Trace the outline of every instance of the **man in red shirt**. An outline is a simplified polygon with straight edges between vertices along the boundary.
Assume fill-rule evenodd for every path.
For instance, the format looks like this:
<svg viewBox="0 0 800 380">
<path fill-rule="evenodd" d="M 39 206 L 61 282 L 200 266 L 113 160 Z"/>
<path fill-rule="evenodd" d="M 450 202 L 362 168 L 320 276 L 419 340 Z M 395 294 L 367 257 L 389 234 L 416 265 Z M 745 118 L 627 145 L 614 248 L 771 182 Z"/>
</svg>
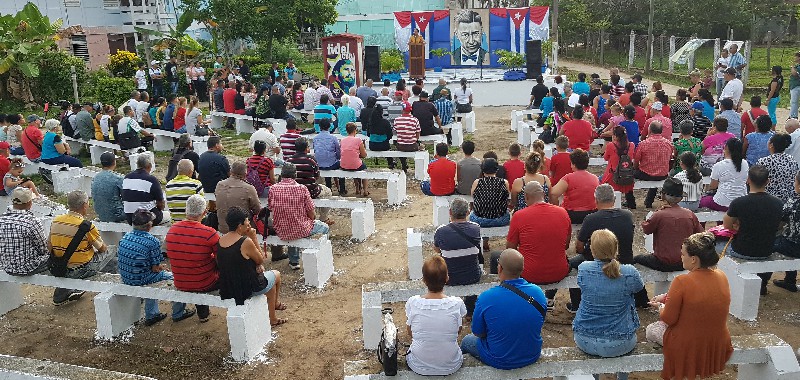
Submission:
<svg viewBox="0 0 800 380">
<path fill-rule="evenodd" d="M 222 99 L 223 97 L 223 106 L 225 113 L 236 113 L 235 101 L 237 93 L 235 88 L 237 81 L 228 81 L 228 87 L 223 92 Z M 233 118 L 228 118 L 226 125 L 226 127 L 232 127 L 235 121 Z"/>
<path fill-rule="evenodd" d="M 41 156 L 42 144 L 44 135 L 41 130 L 41 118 L 37 115 L 33 114 L 27 117 L 28 127 L 23 131 L 21 140 L 20 142 L 26 156 L 30 161 L 35 162 L 39 160 Z"/>
<path fill-rule="evenodd" d="M 0 178 L 3 178 L 10 168 L 10 162 L 8 158 L 9 156 L 10 144 L 5 141 L 0 141 Z M 7 194 L 4 188 L 4 181 L 0 180 L 0 195 L 11 195 Z"/>
<path fill-rule="evenodd" d="M 551 185 L 554 186 L 567 174 L 573 172 L 571 164 L 570 155 L 567 151 L 569 145 L 569 141 L 568 137 L 562 135 L 557 137 L 555 140 L 557 154 L 552 157 L 550 161 L 550 173 L 548 173 L 551 179 Z"/>
<path fill-rule="evenodd" d="M 534 180 L 525 185 L 524 190 L 526 202 L 528 207 L 516 212 L 510 223 L 506 248 L 516 249 L 523 255 L 525 262 L 521 277 L 529 282 L 539 285 L 555 283 L 560 281 L 568 275 L 570 270 L 566 256 L 566 250 L 569 246 L 571 234 L 571 224 L 568 214 L 563 208 L 544 202 L 544 191 L 541 185 Z M 497 263 L 501 252 L 493 252 L 491 257 L 490 266 L 491 273 L 497 273 Z M 549 310 L 553 307 L 556 290 L 549 290 L 545 293 Z"/>
<path fill-rule="evenodd" d="M 429 165 L 427 171 L 431 179 L 420 182 L 421 191 L 426 195 L 433 196 L 444 196 L 453 194 L 455 191 L 455 181 L 457 164 L 447 158 L 448 149 L 448 145 L 444 143 L 438 143 L 436 146 L 436 154 L 433 161 Z"/>
<path fill-rule="evenodd" d="M 642 98 L 642 95 L 635 91 L 631 96 L 631 100 L 630 105 L 633 105 L 636 110 L 636 113 L 634 119 L 638 124 L 640 133 L 640 135 L 646 135 L 646 124 L 647 114 L 645 110 L 640 106 Z"/>
<path fill-rule="evenodd" d="M 649 130 L 649 125 L 654 121 L 659 121 L 662 126 L 662 136 L 669 141 L 672 141 L 672 136 L 673 128 L 671 119 L 663 115 L 662 111 L 664 107 L 663 103 L 656 101 L 650 106 L 649 111 L 649 118 L 645 122 L 645 127 L 647 127 L 643 136 L 642 134 L 642 138 L 646 138 Z"/>
<path fill-rule="evenodd" d="M 510 144 L 508 152 L 509 152 L 510 159 L 503 164 L 506 174 L 506 180 L 511 184 L 517 179 L 525 175 L 525 166 L 524 162 L 519 159 L 521 152 L 521 146 L 515 142 Z"/>
<path fill-rule="evenodd" d="M 218 289 L 219 273 L 215 258 L 219 236 L 216 230 L 202 224 L 202 220 L 206 214 L 206 200 L 202 195 L 194 194 L 186 200 L 186 219 L 173 224 L 166 235 L 166 252 L 169 259 L 174 277 L 174 286 L 180 290 L 190 292 L 208 292 Z M 209 307 L 205 305 L 196 305 L 197 312 L 200 322 L 207 322 L 210 314 Z M 182 311 L 186 307 L 182 302 L 174 305 L 181 310 L 173 310 L 173 314 L 181 315 Z"/>
<path fill-rule="evenodd" d="M 760 96 L 752 96 L 750 103 L 751 107 L 750 111 L 742 113 L 741 117 L 742 133 L 742 137 L 756 130 L 754 122 L 760 116 L 765 115 L 769 115 L 767 111 L 761 108 L 762 100 Z"/>
<path fill-rule="evenodd" d="M 673 153 L 673 148 L 671 142 L 662 136 L 662 127 L 660 121 L 655 121 L 649 126 L 650 137 L 641 142 L 637 148 L 633 158 L 634 162 L 634 178 L 646 181 L 660 181 L 668 178 L 670 160 Z M 649 188 L 644 204 L 648 208 L 652 208 L 657 190 L 656 188 Z M 627 204 L 635 204 L 635 198 L 632 191 L 626 194 Z"/>
</svg>

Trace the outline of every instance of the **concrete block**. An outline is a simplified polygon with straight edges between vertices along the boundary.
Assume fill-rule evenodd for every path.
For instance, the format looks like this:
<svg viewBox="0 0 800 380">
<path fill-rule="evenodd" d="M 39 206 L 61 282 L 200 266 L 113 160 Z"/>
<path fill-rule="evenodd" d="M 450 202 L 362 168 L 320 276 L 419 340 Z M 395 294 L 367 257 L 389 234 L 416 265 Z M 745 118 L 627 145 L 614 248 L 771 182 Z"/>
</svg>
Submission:
<svg viewBox="0 0 800 380">
<path fill-rule="evenodd" d="M 52 171 L 53 187 L 55 193 L 64 194 L 77 190 L 83 191 L 89 195 L 91 194 L 91 185 L 93 178 L 84 174 L 82 169 L 75 168 L 68 170 L 56 171 Z"/>
<path fill-rule="evenodd" d="M 159 151 L 170 151 L 174 149 L 174 141 L 172 137 L 167 136 L 158 134 L 154 134 L 155 139 L 153 145 L 154 150 Z"/>
<path fill-rule="evenodd" d="M 765 348 L 768 360 L 762 363 L 751 363 L 739 364 L 737 374 L 737 379 L 742 380 L 748 379 L 771 380 L 777 380 L 800 379 L 800 366 L 791 346 L 785 345 L 781 346 L 771 346 Z"/>
<path fill-rule="evenodd" d="M 362 209 L 355 209 L 351 211 L 351 221 L 352 239 L 360 242 L 364 241 L 375 232 L 374 207 L 372 201 L 366 203 L 366 206 Z"/>
<path fill-rule="evenodd" d="M 761 278 L 754 274 L 744 273 L 739 273 L 738 268 L 738 264 L 727 256 L 722 258 L 718 264 L 718 268 L 726 274 L 729 284 L 731 296 L 730 314 L 740 319 L 752 321 L 757 318 L 760 296 Z"/>
<path fill-rule="evenodd" d="M 144 152 L 133 153 L 129 154 L 129 158 L 131 169 L 132 170 L 136 170 L 136 161 L 139 155 L 149 155 L 152 163 L 153 163 L 153 170 L 155 170 L 156 166 L 154 153 L 149 151 L 142 151 Z M 108 150 L 106 148 L 102 148 L 103 152 L 104 151 Z M 95 147 L 94 145 L 93 148 Z M 102 147 L 97 147 L 100 148 Z"/>
<path fill-rule="evenodd" d="M 251 118 L 247 118 L 241 117 L 243 118 L 235 118 L 235 128 L 236 134 L 248 133 L 252 134 L 254 131 L 253 125 L 253 121 Z"/>
<path fill-rule="evenodd" d="M 5 282 L 0 282 L 0 304 L 0 316 L 23 305 L 25 303 L 20 284 L 15 283 Z"/>
<path fill-rule="evenodd" d="M 476 129 L 476 118 L 475 113 L 476 112 L 472 111 L 466 114 L 463 114 L 464 116 L 461 121 L 461 122 L 464 127 L 464 131 L 467 133 L 474 133 Z"/>
<path fill-rule="evenodd" d="M 261 296 L 257 296 L 246 300 L 244 305 L 232 307 L 228 309 L 227 318 L 228 332 L 231 349 L 231 355 L 234 361 L 245 362 L 253 359 L 261 352 L 271 339 L 271 328 L 268 317 L 269 313 L 268 303 L 266 297 Z"/>
<path fill-rule="evenodd" d="M 530 128 L 528 124 L 524 121 L 520 121 L 517 125 L 517 141 L 520 145 L 525 146 L 529 146 L 532 142 L 532 133 Z"/>
<path fill-rule="evenodd" d="M 74 154 L 78 154 L 81 150 L 86 144 L 84 142 L 71 138 L 67 138 L 69 139 L 62 139 L 67 142 L 70 148 L 71 152 L 74 152 Z"/>
<path fill-rule="evenodd" d="M 407 228 L 408 261 L 409 277 L 412 280 L 418 280 L 422 278 L 423 252 L 423 245 L 421 233 L 415 232 L 413 228 Z"/>
<path fill-rule="evenodd" d="M 422 181 L 427 178 L 427 170 L 430 160 L 429 156 L 427 152 L 420 152 L 423 154 L 417 154 L 414 159 L 415 165 L 415 179 Z"/>
<path fill-rule="evenodd" d="M 382 313 L 381 292 L 362 292 L 362 329 L 364 348 L 370 350 L 378 349 L 382 328 Z"/>
<path fill-rule="evenodd" d="M 97 295 L 94 299 L 98 336 L 102 339 L 107 340 L 112 340 L 121 333 L 129 329 L 141 318 L 142 312 L 142 305 L 141 298 L 117 295 L 113 294 L 113 288 Z"/>
<path fill-rule="evenodd" d="M 511 113 L 511 130 L 513 131 L 517 131 L 519 123 L 523 121 L 523 115 L 522 111 L 516 110 L 512 110 Z"/>
<path fill-rule="evenodd" d="M 89 145 L 89 149 L 91 161 L 92 165 L 100 165 L 100 156 L 106 151 L 108 151 L 108 149 L 100 146 L 93 145 Z M 134 171 L 135 169 L 135 162 L 133 166 L 132 167 Z"/>
<path fill-rule="evenodd" d="M 404 172 L 401 171 L 397 173 L 393 173 L 389 177 L 387 181 L 387 192 L 388 204 L 393 205 L 398 205 L 402 203 L 406 198 L 406 191 L 407 181 L 406 176 Z"/>
<path fill-rule="evenodd" d="M 320 240 L 319 248 L 307 248 L 302 251 L 303 271 L 304 280 L 306 285 L 322 288 L 332 275 L 334 271 L 334 267 L 331 242 L 324 235 Z"/>
<path fill-rule="evenodd" d="M 434 197 L 433 208 L 433 226 L 436 227 L 449 223 L 449 207 L 450 209 L 449 199 L 446 197 Z"/>
<path fill-rule="evenodd" d="M 211 121 L 210 128 L 214 130 L 218 130 L 222 128 L 225 124 L 227 118 L 223 116 L 216 114 L 213 111 L 211 114 Z"/>
<path fill-rule="evenodd" d="M 452 146 L 459 146 L 463 143 L 464 139 L 464 130 L 461 122 L 455 122 L 445 126 L 444 128 L 449 128 L 451 137 Z"/>
</svg>

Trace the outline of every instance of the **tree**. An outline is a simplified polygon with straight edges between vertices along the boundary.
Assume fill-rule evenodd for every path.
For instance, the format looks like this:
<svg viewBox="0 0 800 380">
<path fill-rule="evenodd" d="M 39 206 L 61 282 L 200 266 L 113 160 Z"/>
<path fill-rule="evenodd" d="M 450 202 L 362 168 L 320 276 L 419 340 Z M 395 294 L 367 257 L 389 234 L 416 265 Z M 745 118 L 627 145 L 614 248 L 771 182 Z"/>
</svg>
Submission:
<svg viewBox="0 0 800 380">
<path fill-rule="evenodd" d="M 39 58 L 44 52 L 55 46 L 55 41 L 59 38 L 57 33 L 62 24 L 61 18 L 51 23 L 48 17 L 42 15 L 38 8 L 33 4 L 29 2 L 17 14 L 0 16 L 0 80 L 4 88 L 0 93 L 4 99 L 9 92 L 12 98 L 21 100 L 29 105 L 34 101 L 31 91 L 30 80 L 39 76 Z"/>
</svg>

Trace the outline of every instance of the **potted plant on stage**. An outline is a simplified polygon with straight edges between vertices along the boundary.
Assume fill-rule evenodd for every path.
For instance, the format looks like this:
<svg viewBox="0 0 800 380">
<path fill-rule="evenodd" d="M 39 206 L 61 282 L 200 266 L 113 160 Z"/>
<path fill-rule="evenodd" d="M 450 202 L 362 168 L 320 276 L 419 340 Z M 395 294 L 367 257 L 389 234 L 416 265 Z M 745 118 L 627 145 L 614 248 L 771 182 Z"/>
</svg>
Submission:
<svg viewBox="0 0 800 380">
<path fill-rule="evenodd" d="M 493 52 L 499 56 L 498 61 L 507 70 L 504 74 L 503 79 L 507 81 L 516 81 L 525 79 L 525 74 L 522 69 L 526 62 L 525 54 L 517 53 L 502 49 L 498 49 Z"/>
<path fill-rule="evenodd" d="M 388 79 L 393 82 L 400 80 L 400 73 L 405 67 L 405 65 L 402 53 L 396 49 L 381 50 L 380 57 L 380 62 L 382 74 L 381 77 L 382 80 Z"/>
<path fill-rule="evenodd" d="M 451 54 L 452 53 L 448 50 L 443 48 L 440 48 L 436 49 L 430 50 L 430 54 L 440 59 Z M 442 66 L 433 66 L 434 72 L 442 72 L 443 69 Z"/>
</svg>

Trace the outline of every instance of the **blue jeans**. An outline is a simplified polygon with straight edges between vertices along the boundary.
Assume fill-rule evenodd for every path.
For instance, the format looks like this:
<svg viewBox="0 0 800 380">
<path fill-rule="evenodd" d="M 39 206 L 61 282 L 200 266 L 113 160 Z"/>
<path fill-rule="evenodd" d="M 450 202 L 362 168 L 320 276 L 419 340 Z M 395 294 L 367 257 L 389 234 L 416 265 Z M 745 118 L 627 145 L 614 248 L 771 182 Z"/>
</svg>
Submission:
<svg viewBox="0 0 800 380">
<path fill-rule="evenodd" d="M 430 184 L 429 180 L 424 180 L 420 182 L 420 188 L 422 193 L 429 196 L 435 196 L 431 193 L 430 188 Z"/>
<path fill-rule="evenodd" d="M 469 216 L 469 221 L 476 223 L 481 227 L 497 227 L 508 226 L 510 222 L 510 213 L 506 213 L 506 214 L 498 218 L 492 219 L 479 217 L 472 211 Z"/>
<path fill-rule="evenodd" d="M 308 236 L 311 236 L 317 234 L 327 234 L 329 231 L 329 226 L 323 222 L 319 220 L 315 220 L 311 231 Z M 287 252 L 289 259 L 289 264 L 299 264 L 300 258 L 300 248 L 296 247 L 288 247 Z"/>
<path fill-rule="evenodd" d="M 175 133 L 179 133 L 184 134 L 182 133 L 187 133 L 186 126 L 184 126 L 180 128 L 179 129 L 174 131 Z"/>
<path fill-rule="evenodd" d="M 777 125 L 776 109 L 778 104 L 780 100 L 780 96 L 772 98 L 768 100 L 768 113 L 772 122 L 773 125 Z"/>
<path fill-rule="evenodd" d="M 480 356 L 478 348 L 478 343 L 480 338 L 473 334 L 467 334 L 462 340 L 460 346 L 462 353 L 469 354 L 476 358 L 480 360 Z"/>
<path fill-rule="evenodd" d="M 145 299 L 144 302 L 145 314 L 145 318 L 149 320 L 155 318 L 160 312 L 158 302 L 158 300 L 152 299 Z M 172 305 L 172 319 L 177 319 L 181 317 L 185 312 L 185 303 L 173 302 Z"/>
<path fill-rule="evenodd" d="M 66 164 L 72 167 L 76 167 L 80 168 L 83 167 L 82 163 L 78 159 L 68 155 L 63 154 L 57 157 L 46 159 L 42 159 L 41 162 L 50 165 Z"/>
<path fill-rule="evenodd" d="M 637 343 L 637 339 L 634 333 L 631 338 L 623 340 L 590 337 L 574 332 L 573 336 L 577 347 L 588 354 L 603 357 L 616 357 L 624 355 L 632 351 L 635 347 Z M 617 380 L 628 380 L 628 375 L 627 373 L 617 372 Z M 599 379 L 599 375 L 593 375 L 595 379 Z"/>
<path fill-rule="evenodd" d="M 798 118 L 798 106 L 800 102 L 800 86 L 790 89 L 790 118 Z"/>
<path fill-rule="evenodd" d="M 23 155 L 25 154 L 24 150 L 21 146 L 19 147 L 12 147 L 9 152 L 10 152 L 11 155 Z"/>
<path fill-rule="evenodd" d="M 695 212 L 699 209 L 699 201 L 682 201 L 677 204 L 682 207 Z"/>
<path fill-rule="evenodd" d="M 178 92 L 179 83 L 177 82 L 170 82 L 171 94 L 177 94 Z"/>
<path fill-rule="evenodd" d="M 723 78 L 716 78 L 716 93 L 718 97 L 720 96 L 721 92 L 724 87 L 725 83 L 725 79 Z"/>
</svg>

